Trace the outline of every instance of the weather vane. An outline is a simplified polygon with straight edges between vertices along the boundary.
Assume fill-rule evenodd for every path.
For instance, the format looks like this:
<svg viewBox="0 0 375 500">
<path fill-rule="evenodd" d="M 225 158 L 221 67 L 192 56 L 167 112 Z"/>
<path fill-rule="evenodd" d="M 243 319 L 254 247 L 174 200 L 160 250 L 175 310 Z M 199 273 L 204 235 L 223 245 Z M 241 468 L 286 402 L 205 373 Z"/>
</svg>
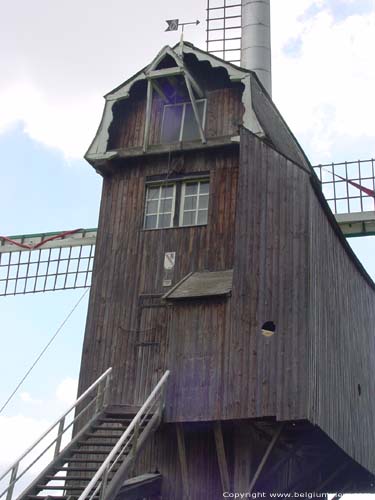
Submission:
<svg viewBox="0 0 375 500">
<path fill-rule="evenodd" d="M 182 34 L 184 31 L 184 27 L 187 25 L 199 25 L 201 21 L 197 20 L 193 22 L 191 22 L 180 23 L 179 20 L 180 19 L 172 19 L 170 20 L 166 20 L 166 22 L 168 25 L 168 26 L 165 31 L 167 32 L 170 31 L 177 31 L 181 26 L 182 28 Z"/>
</svg>

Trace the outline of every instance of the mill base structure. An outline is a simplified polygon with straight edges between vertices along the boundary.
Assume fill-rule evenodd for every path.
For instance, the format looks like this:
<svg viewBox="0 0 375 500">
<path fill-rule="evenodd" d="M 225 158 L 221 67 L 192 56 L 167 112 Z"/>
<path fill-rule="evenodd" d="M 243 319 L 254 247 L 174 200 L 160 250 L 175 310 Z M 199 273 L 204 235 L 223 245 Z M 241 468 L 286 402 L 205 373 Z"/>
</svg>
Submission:
<svg viewBox="0 0 375 500">
<path fill-rule="evenodd" d="M 85 158 L 103 178 L 103 189 L 79 386 L 80 393 L 111 365 L 113 373 L 109 402 L 113 406 L 139 407 L 165 371 L 170 370 L 162 424 L 145 445 L 134 466 L 133 475 L 160 474 L 162 499 L 220 499 L 226 493 L 270 493 L 373 491 L 375 466 L 374 362 L 375 286 L 347 243 L 325 199 L 312 166 L 254 72 L 232 65 L 185 42 L 173 47 L 164 47 L 149 65 L 107 95 L 102 121 Z"/>
</svg>

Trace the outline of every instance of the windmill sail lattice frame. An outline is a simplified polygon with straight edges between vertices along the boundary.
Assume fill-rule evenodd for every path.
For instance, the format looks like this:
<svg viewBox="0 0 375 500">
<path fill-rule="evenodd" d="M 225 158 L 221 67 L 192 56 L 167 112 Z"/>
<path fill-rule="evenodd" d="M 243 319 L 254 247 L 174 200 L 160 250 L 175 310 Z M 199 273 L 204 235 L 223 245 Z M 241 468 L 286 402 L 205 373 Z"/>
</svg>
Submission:
<svg viewBox="0 0 375 500">
<path fill-rule="evenodd" d="M 241 33 L 242 5 L 240 0 L 207 0 L 206 37 L 206 50 L 210 53 L 225 60 L 225 61 L 240 65 L 241 55 Z"/>
<path fill-rule="evenodd" d="M 90 286 L 95 251 L 96 229 L 80 229 L 67 236 L 58 237 L 67 233 L 50 233 L 12 236 L 6 239 L 0 237 L 0 296 L 25 294 L 79 288 L 86 288 Z"/>
</svg>

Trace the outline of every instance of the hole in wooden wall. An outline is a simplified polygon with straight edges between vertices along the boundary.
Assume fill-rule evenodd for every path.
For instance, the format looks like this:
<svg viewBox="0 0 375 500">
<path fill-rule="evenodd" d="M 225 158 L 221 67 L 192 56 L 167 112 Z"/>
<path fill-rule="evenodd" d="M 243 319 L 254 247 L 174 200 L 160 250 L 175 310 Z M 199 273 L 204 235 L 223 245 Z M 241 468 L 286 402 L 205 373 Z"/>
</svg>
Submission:
<svg viewBox="0 0 375 500">
<path fill-rule="evenodd" d="M 361 385 L 359 384 L 357 385 L 358 395 L 361 396 L 362 390 L 361 389 Z"/>
<path fill-rule="evenodd" d="M 275 323 L 272 321 L 266 321 L 262 326 L 261 328 L 261 332 L 263 336 L 269 337 L 273 335 L 275 333 L 276 327 Z"/>
</svg>

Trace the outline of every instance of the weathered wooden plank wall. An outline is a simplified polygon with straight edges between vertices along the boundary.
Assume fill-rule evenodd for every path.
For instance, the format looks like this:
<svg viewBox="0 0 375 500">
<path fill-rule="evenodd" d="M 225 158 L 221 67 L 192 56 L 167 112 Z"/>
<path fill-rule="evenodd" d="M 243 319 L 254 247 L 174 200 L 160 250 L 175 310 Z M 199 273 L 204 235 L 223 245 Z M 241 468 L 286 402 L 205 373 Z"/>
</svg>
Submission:
<svg viewBox="0 0 375 500">
<path fill-rule="evenodd" d="M 227 418 L 240 418 L 273 415 L 280 419 L 306 418 L 306 368 L 308 289 L 308 201 L 309 177 L 305 172 L 250 133 L 244 130 L 241 135 L 241 152 L 236 223 L 235 258 L 232 303 L 232 327 L 226 353 L 228 360 L 227 384 L 225 384 L 223 414 Z M 262 324 L 267 321 L 275 321 L 277 332 L 268 339 L 261 335 Z"/>
<path fill-rule="evenodd" d="M 238 146 L 234 145 L 208 154 L 204 153 L 181 154 L 178 172 L 210 172 L 210 185 L 209 222 L 207 226 L 176 228 L 160 230 L 143 230 L 143 218 L 146 176 L 171 174 L 167 157 L 150 158 L 120 166 L 117 174 L 104 179 L 103 192 L 97 247 L 97 256 L 93 276 L 81 367 L 80 392 L 110 365 L 114 367 L 114 381 L 112 399 L 113 403 L 130 404 L 144 400 L 152 382 L 167 368 L 166 354 L 169 342 L 164 307 L 153 308 L 151 313 L 146 311 L 150 305 L 162 306 L 158 297 L 167 290 L 162 285 L 164 272 L 163 265 L 165 252 L 176 251 L 176 264 L 173 277 L 173 284 L 192 271 L 230 269 L 233 264 L 235 216 L 235 202 L 237 187 L 238 157 Z M 141 347 L 137 345 L 148 340 L 161 343 L 157 346 Z M 142 383 L 134 381 L 136 377 L 142 377 Z M 158 358 L 152 359 L 151 350 Z"/>
<path fill-rule="evenodd" d="M 361 274 L 353 261 L 348 255 L 328 220 L 314 193 L 311 189 L 310 202 L 312 216 L 310 221 L 311 241 L 310 266 L 309 280 L 310 284 L 309 348 L 310 352 L 309 375 L 310 389 L 309 419 L 321 427 L 338 445 L 369 470 L 375 471 L 375 456 L 373 451 L 375 440 L 375 379 L 373 375 L 375 364 L 375 291 Z"/>
<path fill-rule="evenodd" d="M 231 342 L 228 351 L 230 362 L 229 378 L 231 385 L 230 393 L 235 395 L 229 416 L 250 416 L 274 415 L 281 420 L 308 418 L 322 428 L 340 447 L 370 470 L 375 471 L 375 460 L 370 443 L 375 443 L 375 381 L 371 374 L 375 365 L 375 291 L 338 234 L 323 207 L 321 198 L 313 188 L 308 174 L 248 132 L 241 135 L 241 152 L 237 214 Z M 273 320 L 276 324 L 276 334 L 267 340 L 258 331 L 265 320 Z M 247 343 L 245 335 L 246 327 L 249 333 Z"/>
</svg>

